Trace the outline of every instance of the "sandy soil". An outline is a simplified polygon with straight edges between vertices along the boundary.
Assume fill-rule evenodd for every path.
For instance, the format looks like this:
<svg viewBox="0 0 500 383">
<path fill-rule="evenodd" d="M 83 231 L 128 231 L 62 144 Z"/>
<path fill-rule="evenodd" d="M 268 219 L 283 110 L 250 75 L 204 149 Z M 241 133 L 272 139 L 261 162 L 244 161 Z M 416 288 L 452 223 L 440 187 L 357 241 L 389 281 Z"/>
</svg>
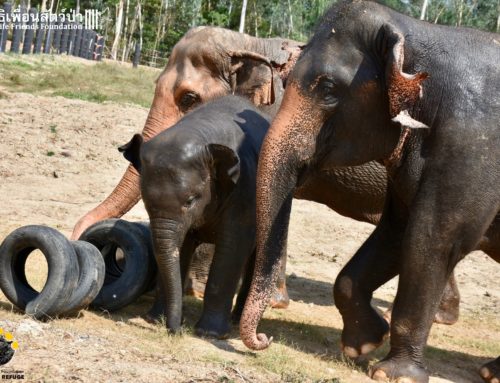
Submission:
<svg viewBox="0 0 500 383">
<path fill-rule="evenodd" d="M 201 303 L 193 298 L 186 299 L 187 334 L 181 337 L 169 337 L 161 327 L 149 326 L 137 318 L 151 305 L 151 297 L 145 297 L 129 308 L 113 314 L 83 311 L 79 318 L 55 320 L 47 323 L 34 322 L 16 312 L 0 293 L 0 327 L 12 332 L 21 345 L 13 360 L 0 371 L 23 370 L 26 381 L 199 382 L 203 381 L 236 382 L 282 381 L 367 382 L 366 367 L 387 352 L 387 345 L 357 366 L 341 357 L 338 346 L 342 322 L 332 300 L 332 282 L 340 269 L 373 229 L 371 225 L 360 223 L 337 215 L 324 206 L 303 201 L 294 201 L 289 248 L 288 280 L 292 302 L 288 310 L 268 310 L 261 329 L 278 339 L 267 352 L 249 353 L 235 334 L 228 341 L 212 341 L 195 338 L 188 332 L 200 313 Z M 134 106 L 110 103 L 98 104 L 62 98 L 3 93 L 0 99 L 0 215 L 0 239 L 19 226 L 30 224 L 46 224 L 69 234 L 77 219 L 106 196 L 117 182 L 127 164 L 116 149 L 142 128 L 148 110 Z M 426 355 L 433 382 L 480 382 L 475 372 L 482 363 L 500 354 L 500 286 L 498 282 L 500 266 L 480 252 L 474 252 L 458 265 L 457 275 L 462 301 L 460 322 L 453 326 L 434 326 Z M 382 309 L 388 308 L 394 296 L 397 281 L 392 281 L 376 292 L 374 303 Z M 137 206 L 125 218 L 132 221 L 148 218 L 142 206 Z M 32 269 L 43 270 L 43 260 L 38 260 Z"/>
</svg>

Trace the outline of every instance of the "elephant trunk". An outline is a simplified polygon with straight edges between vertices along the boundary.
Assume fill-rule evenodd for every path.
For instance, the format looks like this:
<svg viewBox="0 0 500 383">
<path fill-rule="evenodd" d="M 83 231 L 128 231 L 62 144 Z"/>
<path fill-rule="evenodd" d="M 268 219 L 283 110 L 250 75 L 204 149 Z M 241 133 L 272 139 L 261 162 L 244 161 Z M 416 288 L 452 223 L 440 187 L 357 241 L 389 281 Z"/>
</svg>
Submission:
<svg viewBox="0 0 500 383">
<path fill-rule="evenodd" d="M 131 209 L 140 199 L 140 186 L 139 175 L 134 167 L 130 164 L 118 184 L 108 197 L 96 207 L 86 214 L 78 221 L 73 230 L 71 237 L 72 240 L 76 240 L 87 228 L 95 223 L 105 219 L 114 218 L 119 218 Z M 162 95 L 157 91 L 142 133 L 143 136 L 146 141 L 168 128 L 177 122 L 179 118 L 177 109 L 173 108 L 165 108 Z"/>
<path fill-rule="evenodd" d="M 160 277 L 164 285 L 165 297 L 166 323 L 167 328 L 173 332 L 180 331 L 182 316 L 182 281 L 180 263 L 180 244 L 182 244 L 184 238 L 184 234 L 179 228 L 179 224 L 169 219 L 161 218 L 152 218 L 150 223 L 155 256 L 158 266 Z"/>
<path fill-rule="evenodd" d="M 265 334 L 257 334 L 256 330 L 263 313 L 268 304 L 279 272 L 280 260 L 286 246 L 287 234 L 293 194 L 297 181 L 300 168 L 305 166 L 314 153 L 318 119 L 307 111 L 308 103 L 300 96 L 295 86 L 290 84 L 279 112 L 265 138 L 262 147 L 259 158 L 257 181 L 257 248 L 255 270 L 250 290 L 240 322 L 240 337 L 247 347 L 256 350 L 266 349 L 270 342 Z"/>
</svg>

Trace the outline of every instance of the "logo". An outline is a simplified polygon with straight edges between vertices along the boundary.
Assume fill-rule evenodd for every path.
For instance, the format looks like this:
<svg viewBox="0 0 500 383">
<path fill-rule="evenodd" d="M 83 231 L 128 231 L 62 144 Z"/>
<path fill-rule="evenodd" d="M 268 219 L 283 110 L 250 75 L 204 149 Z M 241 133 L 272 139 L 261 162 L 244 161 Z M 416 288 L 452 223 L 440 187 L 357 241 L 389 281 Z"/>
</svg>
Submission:
<svg viewBox="0 0 500 383">
<path fill-rule="evenodd" d="M 0 327 L 0 366 L 7 364 L 12 358 L 15 352 L 18 348 L 18 343 L 14 339 L 12 334 L 8 332 L 4 332 L 4 330 Z"/>
</svg>

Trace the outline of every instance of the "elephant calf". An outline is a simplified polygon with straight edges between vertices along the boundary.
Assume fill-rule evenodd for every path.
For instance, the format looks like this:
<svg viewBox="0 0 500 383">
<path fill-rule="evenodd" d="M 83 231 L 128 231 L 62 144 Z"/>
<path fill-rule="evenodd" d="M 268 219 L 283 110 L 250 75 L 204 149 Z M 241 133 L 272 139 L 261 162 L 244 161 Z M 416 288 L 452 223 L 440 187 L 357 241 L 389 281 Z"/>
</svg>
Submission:
<svg viewBox="0 0 500 383">
<path fill-rule="evenodd" d="M 167 328 L 173 331 L 180 330 L 182 314 L 182 287 L 193 252 L 200 243 L 215 243 L 215 253 L 205 291 L 203 313 L 196 326 L 196 334 L 223 338 L 229 333 L 232 302 L 241 275 L 246 263 L 250 265 L 247 275 L 240 290 L 235 313 L 241 313 L 251 279 L 254 261 L 249 262 L 255 251 L 255 229 L 256 169 L 261 144 L 269 126 L 269 120 L 247 100 L 234 96 L 228 96 L 204 105 L 186 116 L 173 127 L 144 143 L 141 135 L 135 135 L 131 141 L 120 149 L 141 175 L 141 194 L 150 219 L 155 255 L 165 290 L 164 299 Z"/>
</svg>

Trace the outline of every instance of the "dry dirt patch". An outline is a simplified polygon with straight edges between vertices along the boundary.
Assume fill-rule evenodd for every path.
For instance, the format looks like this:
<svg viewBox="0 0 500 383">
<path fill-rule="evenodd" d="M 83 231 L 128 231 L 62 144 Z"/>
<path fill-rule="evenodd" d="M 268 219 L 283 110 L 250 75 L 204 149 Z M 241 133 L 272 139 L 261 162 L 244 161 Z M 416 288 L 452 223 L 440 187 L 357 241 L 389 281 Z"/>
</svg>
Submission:
<svg viewBox="0 0 500 383">
<path fill-rule="evenodd" d="M 332 284 L 337 273 L 372 230 L 372 226 L 341 217 L 322 205 L 301 201 L 294 201 L 289 248 L 290 258 L 288 270 L 291 304 L 288 310 L 269 310 L 261 326 L 263 331 L 275 337 L 276 341 L 268 351 L 257 353 L 249 352 L 238 339 L 236 330 L 228 341 L 212 341 L 195 338 L 189 332 L 201 312 L 201 302 L 186 298 L 186 335 L 171 338 L 162 327 L 146 326 L 138 317 L 151 305 L 151 297 L 143 297 L 138 303 L 116 313 L 83 311 L 78 319 L 59 319 L 46 323 L 36 323 L 13 311 L 6 299 L 0 294 L 0 326 L 13 332 L 21 347 L 7 368 L 24 370 L 27 381 L 186 382 L 216 381 L 221 382 L 275 382 L 279 381 L 368 382 L 365 373 L 370 358 L 359 367 L 341 357 L 338 346 L 342 322 L 332 300 Z M 0 99 L 0 186 L 1 238 L 19 226 L 30 224 L 46 224 L 69 234 L 77 219 L 106 196 L 118 181 L 127 164 L 116 148 L 142 129 L 147 113 L 145 108 L 106 102 L 99 104 L 56 97 L 44 97 L 2 91 Z M 456 326 L 434 326 L 426 356 L 434 382 L 481 382 L 475 373 L 480 364 L 500 354 L 500 288 L 497 281 L 500 267 L 481 252 L 476 252 L 460 263 L 457 274 L 462 297 L 462 317 Z M 375 293 L 375 303 L 384 310 L 394 298 L 396 281 L 392 281 Z M 31 272 L 43 282 L 43 257 L 31 262 Z M 147 217 L 142 206 L 137 206 L 124 218 L 141 221 Z M 388 345 L 375 353 L 374 358 L 383 357 Z"/>
</svg>

